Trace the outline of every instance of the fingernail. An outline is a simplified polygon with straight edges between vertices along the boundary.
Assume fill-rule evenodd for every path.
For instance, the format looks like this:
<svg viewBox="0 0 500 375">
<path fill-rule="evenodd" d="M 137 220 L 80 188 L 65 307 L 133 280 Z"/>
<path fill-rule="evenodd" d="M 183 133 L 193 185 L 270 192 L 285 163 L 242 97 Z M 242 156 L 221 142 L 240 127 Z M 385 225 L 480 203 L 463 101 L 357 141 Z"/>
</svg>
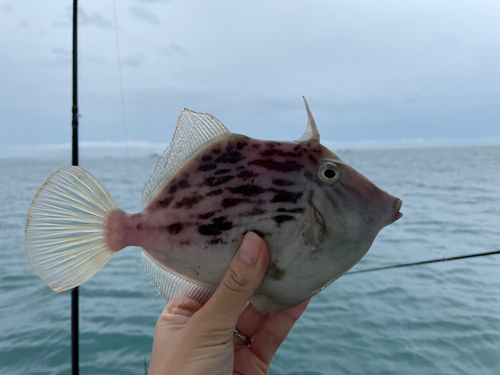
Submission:
<svg viewBox="0 0 500 375">
<path fill-rule="evenodd" d="M 248 232 L 245 236 L 239 251 L 239 256 L 243 261 L 249 265 L 255 265 L 258 259 L 260 252 L 260 237 L 256 234 L 252 232 Z"/>
</svg>

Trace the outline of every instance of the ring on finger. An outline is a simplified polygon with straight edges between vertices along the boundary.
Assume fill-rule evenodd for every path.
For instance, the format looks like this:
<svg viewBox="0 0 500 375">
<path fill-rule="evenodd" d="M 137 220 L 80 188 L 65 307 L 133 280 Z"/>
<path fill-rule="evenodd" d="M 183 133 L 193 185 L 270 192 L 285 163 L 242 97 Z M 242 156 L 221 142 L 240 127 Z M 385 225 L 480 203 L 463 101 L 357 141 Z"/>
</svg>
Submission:
<svg viewBox="0 0 500 375">
<path fill-rule="evenodd" d="M 247 336 L 242 333 L 237 329 L 235 327 L 234 331 L 234 335 L 249 347 L 252 342 L 254 340 L 247 337 Z"/>
</svg>

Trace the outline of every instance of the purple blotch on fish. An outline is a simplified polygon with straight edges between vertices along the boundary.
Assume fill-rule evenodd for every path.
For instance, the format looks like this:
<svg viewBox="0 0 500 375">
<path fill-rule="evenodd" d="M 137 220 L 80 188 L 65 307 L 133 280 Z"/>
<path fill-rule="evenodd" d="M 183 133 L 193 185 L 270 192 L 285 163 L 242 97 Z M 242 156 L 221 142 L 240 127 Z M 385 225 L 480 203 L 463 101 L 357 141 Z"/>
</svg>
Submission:
<svg viewBox="0 0 500 375">
<path fill-rule="evenodd" d="M 274 185 L 281 186 L 292 186 L 296 184 L 293 181 L 284 179 L 273 179 L 272 182 Z"/>
<path fill-rule="evenodd" d="M 204 197 L 200 195 L 195 194 L 195 195 L 188 197 L 184 197 L 174 205 L 175 210 L 176 209 L 183 208 L 187 208 L 187 209 L 191 208 L 202 200 Z"/>
<path fill-rule="evenodd" d="M 221 232 L 227 231 L 232 229 L 232 223 L 227 221 L 225 217 L 219 217 L 212 219 L 213 223 L 214 224 L 203 225 L 199 226 L 198 230 L 200 234 L 210 236 L 219 235 L 223 233 Z"/>
<path fill-rule="evenodd" d="M 240 194 L 246 196 L 253 196 L 261 194 L 267 191 L 266 190 L 266 189 L 261 188 L 260 186 L 254 185 L 243 185 L 232 188 L 230 187 L 226 188 L 228 190 L 232 193 L 235 194 Z"/>
<path fill-rule="evenodd" d="M 270 156 L 289 157 L 300 157 L 301 155 L 301 153 L 289 152 L 278 149 L 268 149 L 259 154 L 262 156 Z"/>
<path fill-rule="evenodd" d="M 216 159 L 214 161 L 217 163 L 235 164 L 244 159 L 245 157 L 239 152 L 234 151 L 232 152 L 226 152 L 222 154 Z"/>
<path fill-rule="evenodd" d="M 248 143 L 246 142 L 238 142 L 236 146 L 237 149 L 240 150 L 247 146 Z"/>
<path fill-rule="evenodd" d="M 239 173 L 238 173 L 236 177 L 238 178 L 242 178 L 244 179 L 249 178 L 253 178 L 259 176 L 259 174 L 251 171 L 249 170 L 245 170 Z"/>
<path fill-rule="evenodd" d="M 279 208 L 278 207 L 277 212 L 297 213 L 302 213 L 304 212 L 304 208 L 294 208 L 292 209 Z"/>
<path fill-rule="evenodd" d="M 215 215 L 216 212 L 214 211 L 206 213 L 202 214 L 200 214 L 197 216 L 201 219 L 207 219 Z"/>
<path fill-rule="evenodd" d="M 225 198 L 222 202 L 222 204 L 223 208 L 227 208 L 236 206 L 240 204 L 241 203 L 246 203 L 250 202 L 249 199 L 233 198 Z"/>
<path fill-rule="evenodd" d="M 289 202 L 296 203 L 298 199 L 302 197 L 303 193 L 301 192 L 292 192 L 284 190 L 268 189 L 276 192 L 276 194 L 271 201 L 273 203 L 285 202 Z"/>
<path fill-rule="evenodd" d="M 173 199 L 173 197 L 168 197 L 162 200 L 158 201 L 158 208 L 165 208 L 170 204 Z"/>
<path fill-rule="evenodd" d="M 231 172 L 231 169 L 221 169 L 216 171 L 215 170 L 214 175 L 218 175 L 225 174 Z"/>
<path fill-rule="evenodd" d="M 311 161 L 311 162 L 316 163 L 318 163 L 318 160 L 313 156 L 309 154 L 308 156 Z"/>
<path fill-rule="evenodd" d="M 234 178 L 234 176 L 223 176 L 221 177 L 209 177 L 205 180 L 203 184 L 211 187 L 218 186 L 226 183 Z"/>
<path fill-rule="evenodd" d="M 213 164 L 203 164 L 198 167 L 198 170 L 203 172 L 206 171 L 212 170 L 217 168 L 217 165 L 212 163 Z"/>
<path fill-rule="evenodd" d="M 183 225 L 179 222 L 172 224 L 168 226 L 168 232 L 173 235 L 175 235 L 179 233 L 183 229 Z"/>
<path fill-rule="evenodd" d="M 211 191 L 206 194 L 208 196 L 215 196 L 219 195 L 223 193 L 223 190 L 221 189 L 217 189 L 212 191 Z"/>
<path fill-rule="evenodd" d="M 301 170 L 304 166 L 300 164 L 295 161 L 278 162 L 271 159 L 257 159 L 247 163 L 250 165 L 255 165 L 272 171 L 285 172 L 292 172 Z"/>
<path fill-rule="evenodd" d="M 273 218 L 276 223 L 280 224 L 287 221 L 295 220 L 296 219 L 292 216 L 288 215 L 278 215 Z"/>
</svg>

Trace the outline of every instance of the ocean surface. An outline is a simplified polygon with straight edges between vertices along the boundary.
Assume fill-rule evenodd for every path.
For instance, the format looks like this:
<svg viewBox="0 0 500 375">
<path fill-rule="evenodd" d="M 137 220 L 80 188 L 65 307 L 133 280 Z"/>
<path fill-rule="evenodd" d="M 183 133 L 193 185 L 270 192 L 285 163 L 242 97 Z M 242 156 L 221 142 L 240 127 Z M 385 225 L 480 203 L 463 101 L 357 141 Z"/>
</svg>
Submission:
<svg viewBox="0 0 500 375">
<path fill-rule="evenodd" d="M 361 274 L 346 275 L 315 297 L 278 352 L 269 372 L 274 375 L 289 374 L 500 374 L 500 256 L 484 257 Z M 380 233 L 368 254 L 353 270 L 495 250 L 500 249 L 500 147 L 478 147 L 364 151 L 338 151 L 339 156 L 382 188 L 403 199 L 403 218 Z M 55 293 L 42 282 L 30 267 L 24 248 L 24 231 L 28 207 L 36 192 L 52 172 L 70 162 L 66 160 L 45 161 L 28 159 L 0 160 L 0 355 L 0 374 L 69 374 L 71 365 L 70 344 L 70 292 Z M 129 248 L 119 253 L 95 276 L 80 288 L 80 374 L 144 374 L 150 355 L 156 321 L 164 305 L 141 266 L 139 248 Z M 90 171 L 105 185 L 122 209 L 131 212 L 141 211 L 141 193 L 157 162 L 155 158 L 128 159 L 81 159 L 81 166 Z"/>
</svg>

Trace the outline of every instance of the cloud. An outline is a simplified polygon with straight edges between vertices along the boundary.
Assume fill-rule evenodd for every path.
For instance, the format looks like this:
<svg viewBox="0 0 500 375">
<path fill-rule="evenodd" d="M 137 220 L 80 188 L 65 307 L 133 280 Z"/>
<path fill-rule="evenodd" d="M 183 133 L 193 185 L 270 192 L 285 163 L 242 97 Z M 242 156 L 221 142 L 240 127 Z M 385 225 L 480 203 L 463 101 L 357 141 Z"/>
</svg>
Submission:
<svg viewBox="0 0 500 375">
<path fill-rule="evenodd" d="M 175 6 L 149 0 L 131 0 L 119 6 L 121 60 L 124 71 L 124 93 L 130 138 L 156 142 L 161 133 L 170 137 L 179 111 L 185 107 L 214 114 L 234 132 L 265 139 L 294 139 L 303 133 L 306 119 L 300 97 L 307 96 L 323 140 L 350 141 L 346 147 L 393 147 L 413 143 L 420 146 L 433 139 L 499 136 L 499 99 L 500 25 L 497 21 L 498 9 L 483 2 L 437 5 L 432 2 L 404 2 L 382 1 L 359 8 L 348 0 L 337 2 L 316 2 L 314 8 L 298 0 L 275 2 L 245 2 L 233 7 L 231 0 L 208 2 L 175 2 Z M 0 40 L 0 81 L 7 82 L 0 87 L 0 124 L 12 124 L 0 128 L 0 155 L 14 144 L 66 142 L 67 110 L 72 102 L 68 71 L 71 55 L 54 49 L 65 48 L 71 52 L 71 9 L 65 1 L 46 2 L 47 6 L 39 9 L 22 1 L 0 0 L 0 4 L 13 4 L 14 12 L 3 15 L 2 31 L 9 37 Z M 98 140 L 120 140 L 121 106 L 116 57 L 114 30 L 93 25 L 82 29 L 80 102 L 87 125 L 84 138 Z M 114 28 L 113 11 L 108 2 L 82 2 L 87 19 Z M 163 24 L 153 28 L 129 12 L 132 5 L 150 10 Z M 33 38 L 16 24 L 22 17 L 32 26 Z M 66 29 L 46 28 L 51 21 L 66 22 Z"/>
<path fill-rule="evenodd" d="M 100 66 L 104 66 L 108 65 L 107 61 L 104 57 L 96 56 L 82 56 L 84 57 L 80 57 L 79 64 L 92 64 Z"/>
<path fill-rule="evenodd" d="M 32 28 L 31 26 L 26 20 L 22 19 L 18 21 L 18 27 L 29 33 L 31 36 L 32 34 Z"/>
<path fill-rule="evenodd" d="M 8 13 L 13 11 L 14 9 L 11 5 L 7 4 L 4 4 L 0 5 L 0 13 Z"/>
<path fill-rule="evenodd" d="M 112 23 L 111 22 L 104 19 L 100 13 L 94 11 L 89 13 L 87 13 L 81 8 L 79 8 L 79 22 L 81 26 L 95 26 L 101 28 L 107 29 L 112 27 Z"/>
<path fill-rule="evenodd" d="M 141 53 L 138 52 L 134 55 L 128 56 L 123 58 L 123 65 L 129 67 L 141 67 L 143 63 L 145 60 L 145 55 Z"/>
<path fill-rule="evenodd" d="M 60 47 L 56 47 L 52 49 L 53 55 L 49 57 L 45 57 L 39 60 L 39 64 L 42 66 L 51 67 L 55 67 L 70 66 L 72 63 L 72 56 L 71 51 Z"/>
<path fill-rule="evenodd" d="M 71 23 L 69 22 L 61 21 L 57 21 L 57 20 L 52 22 L 52 26 L 58 28 L 69 28 L 71 27 Z"/>
<path fill-rule="evenodd" d="M 186 49 L 179 45 L 174 43 L 169 43 L 169 45 L 167 46 L 162 46 L 160 50 L 161 53 L 166 56 L 182 55 L 184 56 L 188 55 L 188 53 Z"/>
<path fill-rule="evenodd" d="M 142 20 L 150 24 L 155 25 L 159 25 L 162 23 L 161 22 L 157 16 L 152 12 L 146 8 L 141 6 L 131 6 L 130 9 L 131 14 L 137 18 Z"/>
<path fill-rule="evenodd" d="M 52 51 L 54 54 L 62 56 L 68 56 L 70 53 L 71 52 L 63 48 L 53 48 Z"/>
<path fill-rule="evenodd" d="M 79 26 L 85 27 L 90 26 L 94 26 L 103 29 L 109 29 L 112 27 L 112 23 L 104 19 L 102 15 L 98 12 L 94 11 L 87 13 L 82 7 L 78 7 L 78 18 Z M 73 11 L 72 6 L 67 6 L 65 14 L 58 14 L 56 21 L 52 22 L 52 26 L 56 27 L 68 28 L 72 27 L 72 23 Z"/>
<path fill-rule="evenodd" d="M 71 5 L 66 7 L 66 12 L 64 13 L 59 13 L 56 20 L 52 22 L 52 25 L 57 28 L 70 28 L 72 25 L 72 9 Z"/>
<path fill-rule="evenodd" d="M 458 36 L 441 32 L 435 31 L 431 38 L 431 44 L 441 49 L 458 48 L 462 47 L 464 44 L 462 40 Z"/>
</svg>

